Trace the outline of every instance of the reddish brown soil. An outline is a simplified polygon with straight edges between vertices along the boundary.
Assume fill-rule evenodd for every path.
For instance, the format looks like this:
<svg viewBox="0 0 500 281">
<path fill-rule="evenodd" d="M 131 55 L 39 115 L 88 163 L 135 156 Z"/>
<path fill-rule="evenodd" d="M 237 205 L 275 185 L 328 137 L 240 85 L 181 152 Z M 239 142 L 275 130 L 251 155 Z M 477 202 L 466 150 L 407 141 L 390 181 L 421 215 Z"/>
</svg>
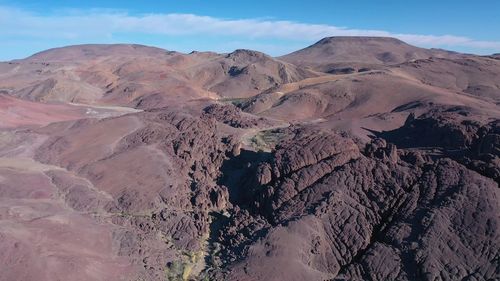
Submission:
<svg viewBox="0 0 500 281">
<path fill-rule="evenodd" d="M 1 280 L 500 280 L 500 81 L 500 62 L 495 55 L 486 57 L 417 48 L 392 38 L 325 38 L 310 47 L 276 59 L 248 49 L 225 54 L 195 52 L 186 54 L 138 45 L 82 45 L 49 50 L 22 60 L 0 63 L 0 248 Z"/>
</svg>

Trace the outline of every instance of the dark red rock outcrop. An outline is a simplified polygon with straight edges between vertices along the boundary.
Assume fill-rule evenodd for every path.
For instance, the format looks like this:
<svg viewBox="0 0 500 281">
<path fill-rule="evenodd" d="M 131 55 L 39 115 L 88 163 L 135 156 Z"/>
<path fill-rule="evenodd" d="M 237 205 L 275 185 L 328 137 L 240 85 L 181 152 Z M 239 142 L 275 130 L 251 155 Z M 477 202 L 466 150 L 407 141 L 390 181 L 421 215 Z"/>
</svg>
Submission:
<svg viewBox="0 0 500 281">
<path fill-rule="evenodd" d="M 89 45 L 50 50 L 24 60 L 0 64 L 0 85 L 5 96 L 2 111 L 12 129 L 0 129 L 0 261 L 7 265 L 0 278 L 33 280 L 38 273 L 43 281 L 66 277 L 72 280 L 398 280 L 500 280 L 500 141 L 498 59 L 416 48 L 394 38 L 327 38 L 310 47 L 282 58 L 296 65 L 254 51 L 240 50 L 226 54 L 203 52 L 184 54 L 136 45 Z M 27 108 L 36 111 L 35 118 L 17 123 L 16 117 Z M 78 115 L 65 116 L 59 112 L 77 108 Z M 40 103 L 50 101 L 86 103 L 54 105 Z M 31 124 L 28 130 L 15 124 Z"/>
<path fill-rule="evenodd" d="M 438 110 L 432 111 L 417 118 L 409 117 L 404 126 L 398 129 L 388 132 L 381 133 L 381 136 L 401 147 L 418 149 L 433 149 L 437 152 L 436 156 L 440 157 L 444 156 L 449 157 L 486 176 L 492 178 L 499 183 L 500 181 L 500 123 L 497 119 L 493 121 L 469 114 L 466 108 L 451 108 L 444 110 Z"/>
<path fill-rule="evenodd" d="M 467 278 L 485 279 L 498 277 L 500 272 L 497 264 L 500 228 L 496 220 L 499 209 L 499 189 L 494 181 L 469 170 L 450 159 L 431 160 L 413 152 L 401 151 L 377 138 L 366 147 L 365 155 L 361 155 L 353 148 L 348 157 L 325 170 L 321 169 L 333 154 L 333 159 L 343 155 L 332 148 L 351 147 L 339 141 L 339 136 L 324 137 L 318 136 L 304 142 L 300 138 L 296 140 L 305 153 L 286 145 L 278 149 L 271 159 L 272 165 L 267 164 L 269 160 L 259 165 L 259 183 L 268 185 L 254 200 L 259 203 L 254 208 L 260 210 L 264 217 L 236 210 L 230 221 L 221 232 L 221 239 L 233 253 L 223 253 L 234 260 L 228 267 L 224 279 L 229 280 L 328 280 L 433 280 L 437 278 L 452 280 Z M 294 176 L 308 170 L 320 171 L 318 180 Z M 304 184 L 303 188 L 287 188 L 287 180 L 296 187 Z M 266 204 L 260 204 L 263 198 L 270 198 L 269 208 Z M 460 256 L 472 257 L 464 261 Z"/>
</svg>

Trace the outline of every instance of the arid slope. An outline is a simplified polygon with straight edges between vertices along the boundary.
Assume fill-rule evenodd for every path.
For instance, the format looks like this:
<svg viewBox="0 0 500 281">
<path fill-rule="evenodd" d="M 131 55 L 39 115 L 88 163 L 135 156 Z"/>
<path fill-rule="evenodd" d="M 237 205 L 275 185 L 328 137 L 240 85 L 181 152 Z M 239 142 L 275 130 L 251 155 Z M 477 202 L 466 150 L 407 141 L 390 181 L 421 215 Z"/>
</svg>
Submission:
<svg viewBox="0 0 500 281">
<path fill-rule="evenodd" d="M 408 280 L 500 280 L 500 120 L 500 60 L 494 55 L 485 57 L 418 48 L 392 38 L 328 37 L 305 49 L 276 59 L 252 50 L 237 50 L 231 53 L 194 52 L 185 54 L 139 45 L 81 45 L 48 50 L 22 60 L 0 63 L 0 265 L 0 280 Z"/>
</svg>

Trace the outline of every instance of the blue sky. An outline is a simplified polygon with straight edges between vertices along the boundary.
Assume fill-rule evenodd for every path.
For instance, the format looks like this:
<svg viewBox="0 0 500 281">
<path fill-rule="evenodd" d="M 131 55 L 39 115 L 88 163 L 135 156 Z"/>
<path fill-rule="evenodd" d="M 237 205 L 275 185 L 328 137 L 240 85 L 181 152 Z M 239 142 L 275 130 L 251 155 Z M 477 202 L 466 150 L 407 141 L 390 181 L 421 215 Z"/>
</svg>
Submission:
<svg viewBox="0 0 500 281">
<path fill-rule="evenodd" d="M 281 1 L 270 0 L 264 1 L 189 0 L 137 1 L 59 1 L 0 1 L 0 61 L 25 57 L 38 51 L 59 46 L 88 43 L 135 43 L 156 46 L 171 50 L 187 52 L 192 50 L 226 52 L 239 48 L 255 49 L 274 55 L 280 55 L 307 46 L 326 36 L 353 35 L 393 36 L 417 46 L 442 48 L 465 52 L 484 54 L 500 52 L 500 1 L 492 0 L 476 1 L 452 0 L 416 1 L 390 0 L 352 1 L 295 0 Z"/>
</svg>

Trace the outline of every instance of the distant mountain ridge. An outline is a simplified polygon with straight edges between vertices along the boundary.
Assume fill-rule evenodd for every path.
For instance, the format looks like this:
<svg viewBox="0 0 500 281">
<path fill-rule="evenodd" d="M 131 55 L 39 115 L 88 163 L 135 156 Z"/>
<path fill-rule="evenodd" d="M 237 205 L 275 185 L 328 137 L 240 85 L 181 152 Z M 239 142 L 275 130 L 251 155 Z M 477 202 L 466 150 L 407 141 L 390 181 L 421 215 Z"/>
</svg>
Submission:
<svg viewBox="0 0 500 281">
<path fill-rule="evenodd" d="M 81 45 L 76 45 L 54 48 L 39 52 L 28 57 L 24 60 L 35 61 L 75 61 L 93 59 L 101 57 L 117 55 L 126 56 L 146 56 L 144 55 L 153 56 L 159 56 L 173 53 L 160 48 L 136 44 L 83 44 Z"/>
<path fill-rule="evenodd" d="M 500 55 L 469 55 L 412 46 L 394 38 L 356 37 L 330 37 L 302 50 L 277 58 L 253 50 L 239 49 L 229 53 L 200 52 L 182 53 L 139 45 L 79 45 L 48 50 L 20 60 L 0 63 L 0 247 L 1 281 L 104 280 L 108 281 L 141 280 L 313 281 L 334 280 L 499 280 L 500 216 Z"/>
<path fill-rule="evenodd" d="M 393 65 L 416 59 L 423 59 L 431 57 L 448 57 L 456 55 L 452 52 L 436 49 L 426 49 L 413 46 L 406 43 L 398 39 L 389 37 L 327 37 L 310 46 L 283 56 L 279 57 L 279 59 L 301 66 L 322 69 L 331 64 L 352 63 L 359 63 L 368 65 L 372 64 L 381 65 Z"/>
</svg>

